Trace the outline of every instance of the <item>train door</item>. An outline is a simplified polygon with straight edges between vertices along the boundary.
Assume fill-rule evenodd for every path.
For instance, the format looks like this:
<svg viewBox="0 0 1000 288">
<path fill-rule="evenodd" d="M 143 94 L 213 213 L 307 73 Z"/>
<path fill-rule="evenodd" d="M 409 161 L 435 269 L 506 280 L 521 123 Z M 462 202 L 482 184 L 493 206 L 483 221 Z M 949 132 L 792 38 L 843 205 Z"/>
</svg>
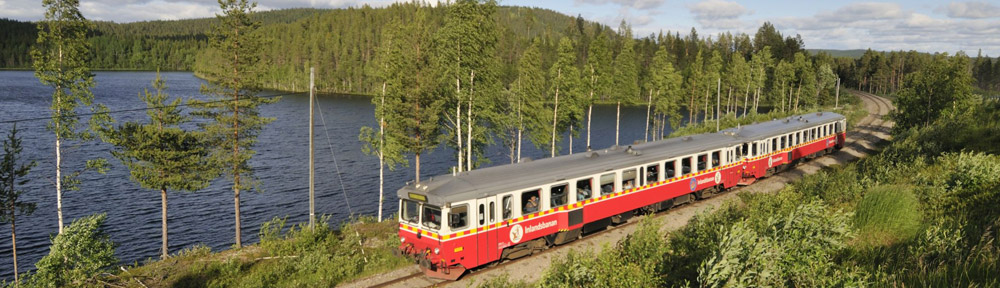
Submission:
<svg viewBox="0 0 1000 288">
<path fill-rule="evenodd" d="M 477 199 L 476 204 L 478 232 L 476 236 L 477 240 L 477 255 L 479 264 L 484 264 L 496 260 L 499 255 L 497 233 L 497 225 L 495 225 L 498 221 L 498 210 L 496 196 L 491 196 L 485 198 Z"/>
</svg>

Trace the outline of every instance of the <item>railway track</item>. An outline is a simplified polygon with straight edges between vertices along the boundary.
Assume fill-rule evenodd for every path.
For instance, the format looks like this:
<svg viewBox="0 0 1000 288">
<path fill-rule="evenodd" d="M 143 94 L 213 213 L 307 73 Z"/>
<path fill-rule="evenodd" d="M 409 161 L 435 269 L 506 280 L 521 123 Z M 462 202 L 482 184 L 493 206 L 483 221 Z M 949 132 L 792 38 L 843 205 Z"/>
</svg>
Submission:
<svg viewBox="0 0 1000 288">
<path fill-rule="evenodd" d="M 524 258 L 505 261 L 470 271 L 459 280 L 451 281 L 429 278 L 418 269 L 410 267 L 407 271 L 397 270 L 395 275 L 389 279 L 365 279 L 344 285 L 343 287 L 445 287 L 452 286 L 463 287 L 472 285 L 503 274 L 525 276 L 522 280 L 535 281 L 539 279 L 544 269 L 552 260 L 565 255 L 570 249 L 587 249 L 600 250 L 602 243 L 615 243 L 636 228 L 632 225 L 639 222 L 634 217 L 632 221 L 587 235 L 581 239 L 567 244 L 552 247 Z M 851 91 L 861 98 L 869 114 L 857 123 L 854 130 L 849 131 L 848 142 L 844 149 L 836 153 L 813 160 L 790 170 L 800 170 L 796 173 L 784 172 L 763 180 L 753 185 L 729 189 L 734 192 L 746 189 L 753 193 L 777 191 L 787 183 L 796 180 L 805 174 L 810 174 L 826 165 L 855 160 L 874 150 L 877 143 L 888 139 L 892 123 L 883 119 L 892 109 L 891 103 L 885 98 L 859 91 Z M 660 218 L 664 230 L 674 230 L 684 226 L 692 216 L 720 205 L 730 199 L 736 199 L 736 193 L 724 193 L 717 196 L 656 213 L 653 217 Z"/>
</svg>

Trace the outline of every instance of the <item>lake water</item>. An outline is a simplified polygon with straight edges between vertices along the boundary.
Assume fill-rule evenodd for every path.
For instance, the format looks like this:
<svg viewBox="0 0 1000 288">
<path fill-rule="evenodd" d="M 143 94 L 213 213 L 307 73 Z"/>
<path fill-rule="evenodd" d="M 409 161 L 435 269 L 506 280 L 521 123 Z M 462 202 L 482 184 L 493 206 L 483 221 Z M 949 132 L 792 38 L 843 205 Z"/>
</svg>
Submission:
<svg viewBox="0 0 1000 288">
<path fill-rule="evenodd" d="M 244 244 L 256 243 L 260 224 L 275 217 L 288 217 L 288 223 L 308 222 L 308 94 L 285 95 L 279 102 L 260 108 L 263 116 L 277 118 L 259 134 L 256 156 L 250 161 L 261 184 L 262 192 L 241 192 L 241 207 Z M 320 95 L 317 102 L 324 119 L 316 118 L 316 213 L 331 215 L 331 224 L 336 225 L 353 215 L 376 215 L 378 204 L 378 158 L 362 154 L 358 134 L 361 126 L 376 126 L 372 105 L 366 96 Z M 107 174 L 88 173 L 81 176 L 80 191 L 63 191 L 63 213 L 67 226 L 72 219 L 96 213 L 107 213 L 106 230 L 118 245 L 117 255 L 124 264 L 158 257 L 161 242 L 160 192 L 143 189 L 130 180 L 127 169 L 109 154 L 110 145 L 97 142 L 72 142 L 64 146 L 64 173 L 78 169 L 86 158 L 106 157 L 113 167 Z M 25 146 L 20 159 L 37 161 L 38 165 L 29 174 L 30 183 L 24 187 L 24 200 L 37 203 L 37 210 L 30 216 L 20 216 L 17 220 L 19 271 L 33 270 L 35 262 L 48 253 L 49 237 L 57 232 L 56 205 L 54 183 L 54 135 L 45 128 L 49 120 L 29 120 L 16 123 Z M 231 182 L 221 178 L 200 192 L 168 192 L 168 221 L 170 253 L 198 244 L 204 244 L 216 251 L 230 248 L 234 242 L 234 221 Z M 40 84 L 31 71 L 0 71 L 0 122 L 23 119 L 44 118 L 50 115 L 51 89 Z M 145 108 L 137 94 L 150 86 L 155 72 L 96 72 L 94 92 L 96 103 L 103 103 L 113 110 Z M 597 149 L 614 145 L 615 106 L 599 105 L 594 108 L 592 146 Z M 164 76 L 170 96 L 188 99 L 205 99 L 198 91 L 204 81 L 187 72 L 164 72 Z M 645 107 L 622 107 L 621 139 L 623 145 L 644 138 Z M 384 215 L 392 215 L 397 209 L 396 190 L 413 177 L 413 168 L 402 167 L 386 173 Z M 449 173 L 455 153 L 449 148 L 441 146 L 423 157 L 421 165 L 423 177 Z M 11 280 L 13 275 L 9 226 L 4 225 L 0 230 L 0 278 Z M 508 163 L 506 147 L 494 146 L 488 149 L 488 156 L 495 165 Z M 521 157 L 543 158 L 548 156 L 548 149 L 539 150 L 525 140 Z M 113 114 L 118 121 L 146 119 L 145 112 Z M 585 150 L 584 134 L 574 140 L 574 152 Z M 0 133 L 5 137 L 13 124 L 0 124 Z M 288 94 L 282 92 L 266 91 L 261 95 Z"/>
</svg>

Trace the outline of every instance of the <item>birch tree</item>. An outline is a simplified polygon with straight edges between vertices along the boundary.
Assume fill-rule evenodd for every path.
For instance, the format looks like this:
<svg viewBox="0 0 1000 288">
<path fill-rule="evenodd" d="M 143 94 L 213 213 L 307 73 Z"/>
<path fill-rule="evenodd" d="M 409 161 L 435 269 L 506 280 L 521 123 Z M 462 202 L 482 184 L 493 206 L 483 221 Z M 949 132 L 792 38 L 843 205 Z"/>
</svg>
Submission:
<svg viewBox="0 0 1000 288">
<path fill-rule="evenodd" d="M 590 44 L 586 67 L 584 69 L 584 84 L 585 82 L 589 91 L 586 103 L 587 107 L 586 142 L 587 149 L 591 148 L 591 127 L 593 107 L 594 100 L 602 99 L 608 95 L 613 80 L 610 65 L 612 60 L 609 40 L 606 33 L 598 32 L 594 40 Z"/>
<path fill-rule="evenodd" d="M 43 85 L 53 88 L 53 99 L 51 105 L 51 119 L 46 128 L 55 134 L 55 182 L 58 225 L 58 232 L 62 233 L 64 224 L 62 199 L 64 190 L 78 190 L 79 181 L 77 177 L 84 171 L 93 170 L 104 172 L 107 168 L 105 159 L 88 160 L 85 169 L 63 174 L 63 145 L 75 141 L 86 141 L 92 139 L 92 135 L 86 131 L 79 131 L 80 118 L 76 109 L 93 105 L 93 95 L 90 90 L 94 84 L 93 77 L 87 62 L 90 52 L 90 46 L 87 40 L 87 34 L 93 26 L 79 11 L 79 2 L 75 0 L 43 0 L 42 4 L 45 9 L 45 18 L 38 22 L 38 34 L 37 41 L 30 51 L 36 76 Z"/>
</svg>

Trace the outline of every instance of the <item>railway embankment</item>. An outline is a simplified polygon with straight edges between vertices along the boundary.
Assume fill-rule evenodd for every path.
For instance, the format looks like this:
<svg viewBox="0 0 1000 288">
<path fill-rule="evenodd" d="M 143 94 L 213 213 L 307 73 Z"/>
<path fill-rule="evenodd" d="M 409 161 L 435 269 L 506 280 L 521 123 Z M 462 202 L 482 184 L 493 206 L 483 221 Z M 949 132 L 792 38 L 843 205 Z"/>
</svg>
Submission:
<svg viewBox="0 0 1000 288">
<path fill-rule="evenodd" d="M 616 242 L 571 249 L 544 261 L 516 265 L 536 271 L 547 261 L 546 272 L 493 271 L 470 277 L 494 287 L 575 286 L 636 286 L 640 287 L 705 286 L 807 286 L 812 287 L 863 286 L 995 287 L 1000 285 L 1000 241 L 995 240 L 1000 229 L 1000 179 L 1000 145 L 1000 105 L 996 100 L 973 99 L 967 108 L 948 111 L 926 125 L 892 131 L 892 142 L 887 142 L 893 123 L 883 116 L 890 113 L 884 99 L 862 94 L 869 106 L 879 108 L 856 129 L 854 143 L 839 153 L 801 166 L 744 189 L 668 213 L 642 219 Z"/>
</svg>

